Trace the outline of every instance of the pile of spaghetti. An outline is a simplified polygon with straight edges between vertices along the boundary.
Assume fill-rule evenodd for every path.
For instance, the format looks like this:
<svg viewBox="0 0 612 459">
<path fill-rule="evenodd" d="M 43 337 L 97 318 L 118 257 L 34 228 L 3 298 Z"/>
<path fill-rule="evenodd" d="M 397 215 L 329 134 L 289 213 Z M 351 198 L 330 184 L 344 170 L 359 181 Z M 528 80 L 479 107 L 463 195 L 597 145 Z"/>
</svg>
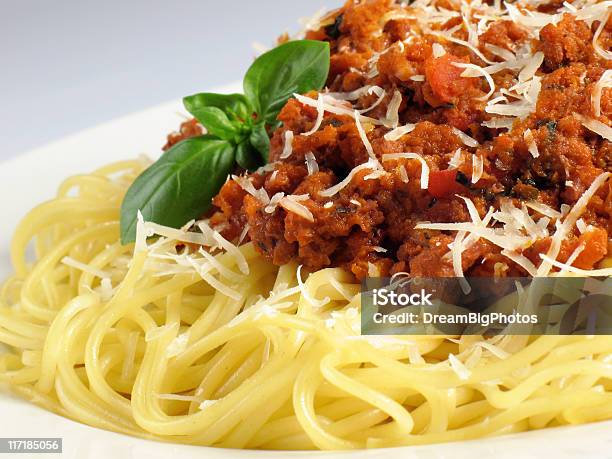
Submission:
<svg viewBox="0 0 612 459">
<path fill-rule="evenodd" d="M 64 181 L 56 198 L 32 210 L 17 228 L 11 249 L 15 274 L 0 290 L 0 380 L 22 397 L 56 413 L 99 428 L 162 441 L 236 448 L 271 449 L 355 449 L 455 441 L 529 430 L 612 419 L 612 336 L 365 336 L 360 333 L 360 278 L 408 272 L 411 276 L 612 276 L 609 235 L 612 229 L 611 110 L 612 71 L 610 1 L 487 3 L 476 1 L 417 0 L 412 3 L 366 0 L 353 2 L 311 24 L 305 36 L 332 53 L 327 87 L 270 102 L 275 114 L 253 126 L 252 101 L 243 95 L 191 97 L 194 118 L 171 136 L 162 159 L 214 141 L 216 150 L 202 150 L 233 175 L 217 173 L 190 182 L 209 186 L 204 216 L 175 228 L 151 221 L 146 212 L 160 211 L 156 201 L 129 215 L 134 232 L 119 232 L 129 188 L 139 182 L 145 196 L 157 177 L 145 160 L 125 161 Z M 247 154 L 256 148 L 268 163 L 255 171 Z M 164 202 L 173 211 L 186 201 L 169 196 Z M 179 178 L 172 193 L 185 192 L 189 184 Z M 225 111 L 197 104 L 214 99 Z M 223 141 L 211 134 L 211 116 Z M 261 82 L 262 65 L 250 81 Z"/>
<path fill-rule="evenodd" d="M 2 287 L 0 313 L 0 341 L 10 348 L 0 356 L 0 381 L 8 382 L 17 394 L 56 413 L 104 429 L 165 441 L 239 448 L 292 449 L 344 449 L 419 444 L 477 438 L 490 435 L 612 418 L 612 341 L 611 337 L 501 336 L 487 340 L 480 337 L 406 336 L 361 336 L 359 332 L 359 285 L 344 271 L 334 267 L 306 275 L 293 263 L 278 268 L 258 255 L 251 244 L 236 247 L 202 222 L 194 223 L 201 231 L 184 231 L 140 221 L 136 245 L 122 246 L 117 239 L 119 205 L 128 185 L 146 164 L 135 161 L 112 165 L 88 175 L 71 178 L 62 185 L 57 198 L 34 209 L 18 227 L 12 249 L 17 274 Z M 35 238 L 36 264 L 25 259 L 28 242 Z"/>
</svg>

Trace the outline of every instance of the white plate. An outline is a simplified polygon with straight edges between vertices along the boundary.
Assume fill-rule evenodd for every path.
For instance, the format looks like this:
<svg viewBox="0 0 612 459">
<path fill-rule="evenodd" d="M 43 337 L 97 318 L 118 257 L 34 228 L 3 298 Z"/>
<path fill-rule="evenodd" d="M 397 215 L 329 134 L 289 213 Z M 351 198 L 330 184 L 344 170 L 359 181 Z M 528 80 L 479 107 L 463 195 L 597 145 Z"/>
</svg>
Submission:
<svg viewBox="0 0 612 459">
<path fill-rule="evenodd" d="M 79 459 L 166 459 L 179 457 L 183 459 L 276 458 L 296 457 L 341 458 L 351 457 L 375 459 L 408 458 L 429 459 L 519 458 L 612 458 L 612 422 L 532 432 L 459 443 L 345 453 L 280 453 L 228 450 L 157 443 L 112 433 L 82 425 L 47 412 L 9 396 L 3 390 L 0 394 L 0 437 L 62 437 L 64 442 L 62 458 Z M 4 200 L 0 222 L 0 279 L 10 274 L 8 253 L 9 241 L 16 224 L 31 207 L 53 196 L 60 182 L 68 176 L 90 171 L 109 162 L 133 157 L 143 152 L 153 156 L 158 153 L 167 133 L 175 129 L 181 121 L 181 103 L 174 102 L 119 119 L 80 133 L 0 164 L 0 195 Z M 239 90 L 239 84 L 217 90 L 229 92 Z M 27 455 L 22 454 L 18 456 L 25 459 Z"/>
</svg>

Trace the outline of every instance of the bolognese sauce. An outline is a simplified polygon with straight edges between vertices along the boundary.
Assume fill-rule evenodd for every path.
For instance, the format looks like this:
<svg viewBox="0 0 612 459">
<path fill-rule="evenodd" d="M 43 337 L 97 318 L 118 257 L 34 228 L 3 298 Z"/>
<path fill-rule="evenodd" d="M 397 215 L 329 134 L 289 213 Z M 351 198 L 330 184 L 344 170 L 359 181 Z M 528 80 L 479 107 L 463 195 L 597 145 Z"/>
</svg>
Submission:
<svg viewBox="0 0 612 459">
<path fill-rule="evenodd" d="M 313 270 L 331 266 L 344 266 L 358 278 L 404 272 L 414 276 L 511 276 L 547 274 L 565 263 L 580 269 L 593 269 L 608 255 L 612 228 L 612 184 L 607 175 L 612 169 L 611 117 L 612 113 L 611 69 L 612 25 L 608 5 L 602 3 L 514 5 L 440 1 L 403 4 L 382 0 L 348 1 L 342 8 L 323 18 L 315 29 L 306 32 L 306 38 L 331 42 L 331 67 L 326 90 L 290 98 L 278 117 L 281 126 L 271 133 L 270 163 L 256 171 L 229 179 L 214 200 L 215 210 L 210 223 L 228 238 L 250 240 L 260 252 L 277 265 L 295 260 Z M 184 137 L 201 131 L 190 121 L 182 127 Z"/>
</svg>

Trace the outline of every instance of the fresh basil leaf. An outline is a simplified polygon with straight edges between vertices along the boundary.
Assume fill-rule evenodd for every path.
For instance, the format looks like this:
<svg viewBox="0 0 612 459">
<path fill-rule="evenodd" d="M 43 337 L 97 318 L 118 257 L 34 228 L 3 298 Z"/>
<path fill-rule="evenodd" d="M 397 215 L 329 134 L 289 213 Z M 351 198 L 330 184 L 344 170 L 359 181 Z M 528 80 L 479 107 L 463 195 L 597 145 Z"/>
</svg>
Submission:
<svg viewBox="0 0 612 459">
<path fill-rule="evenodd" d="M 225 112 L 231 120 L 244 122 L 250 120 L 253 110 L 250 106 L 245 96 L 241 94 L 227 94 L 205 93 L 200 93 L 194 95 L 188 96 L 183 99 L 184 107 L 191 113 L 203 107 L 215 107 Z"/>
<path fill-rule="evenodd" d="M 214 107 L 200 107 L 197 109 L 189 112 L 206 128 L 208 133 L 224 140 L 234 141 L 240 132 L 240 123 L 230 121 L 228 117 L 221 109 Z"/>
<path fill-rule="evenodd" d="M 261 158 L 258 152 L 251 144 L 249 140 L 245 140 L 237 146 L 236 151 L 236 161 L 240 167 L 249 171 L 252 171 L 258 168 L 262 163 Z"/>
<path fill-rule="evenodd" d="M 259 153 L 264 163 L 264 164 L 269 162 L 270 139 L 265 126 L 265 122 L 261 121 L 254 126 L 249 138 L 251 144 Z"/>
<path fill-rule="evenodd" d="M 330 48 L 327 42 L 308 40 L 300 40 L 285 43 L 262 55 L 251 65 L 244 78 L 244 93 L 258 115 L 258 119 L 270 123 L 274 122 L 279 112 L 293 93 L 303 93 L 313 90 L 321 89 L 325 83 L 329 72 L 330 60 Z"/>
<path fill-rule="evenodd" d="M 130 187 L 123 201 L 121 209 L 121 243 L 126 244 L 135 240 L 137 217 L 137 210 L 141 211 L 145 220 L 172 227 L 179 228 L 191 219 L 200 217 L 210 208 L 212 199 L 219 191 L 233 167 L 235 158 L 234 148 L 229 142 L 209 136 L 201 136 L 187 139 L 177 144 L 163 154 L 161 158 L 141 174 Z"/>
</svg>

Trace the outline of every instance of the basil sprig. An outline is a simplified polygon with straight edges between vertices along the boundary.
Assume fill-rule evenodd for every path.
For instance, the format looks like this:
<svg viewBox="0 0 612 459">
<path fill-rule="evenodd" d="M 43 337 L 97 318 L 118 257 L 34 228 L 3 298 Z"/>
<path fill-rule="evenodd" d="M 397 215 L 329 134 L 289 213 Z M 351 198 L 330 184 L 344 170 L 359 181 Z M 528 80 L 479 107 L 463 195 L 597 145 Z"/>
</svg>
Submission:
<svg viewBox="0 0 612 459">
<path fill-rule="evenodd" d="M 304 40 L 300 41 L 289 42 L 270 51 L 259 57 L 246 73 L 243 85 L 244 93 L 261 120 L 271 124 L 275 122 L 278 114 L 290 96 L 294 93 L 304 93 L 314 89 L 320 89 L 325 83 L 329 72 L 330 58 L 329 44 L 325 42 Z"/>
<path fill-rule="evenodd" d="M 201 93 L 183 98 L 184 106 L 207 130 L 207 134 L 183 140 L 169 149 L 151 166 L 138 177 L 127 191 L 121 207 L 121 238 L 123 245 L 135 241 L 137 210 L 141 211 L 145 220 L 172 227 L 179 228 L 191 219 L 198 218 L 210 209 L 212 200 L 236 165 L 252 171 L 268 161 L 270 145 L 269 131 L 278 128 L 277 115 L 292 94 L 322 89 L 329 73 L 330 57 L 329 43 L 307 40 L 299 40 L 283 44 L 256 59 L 245 75 L 243 84 L 244 94 L 229 94 Z"/>
</svg>

